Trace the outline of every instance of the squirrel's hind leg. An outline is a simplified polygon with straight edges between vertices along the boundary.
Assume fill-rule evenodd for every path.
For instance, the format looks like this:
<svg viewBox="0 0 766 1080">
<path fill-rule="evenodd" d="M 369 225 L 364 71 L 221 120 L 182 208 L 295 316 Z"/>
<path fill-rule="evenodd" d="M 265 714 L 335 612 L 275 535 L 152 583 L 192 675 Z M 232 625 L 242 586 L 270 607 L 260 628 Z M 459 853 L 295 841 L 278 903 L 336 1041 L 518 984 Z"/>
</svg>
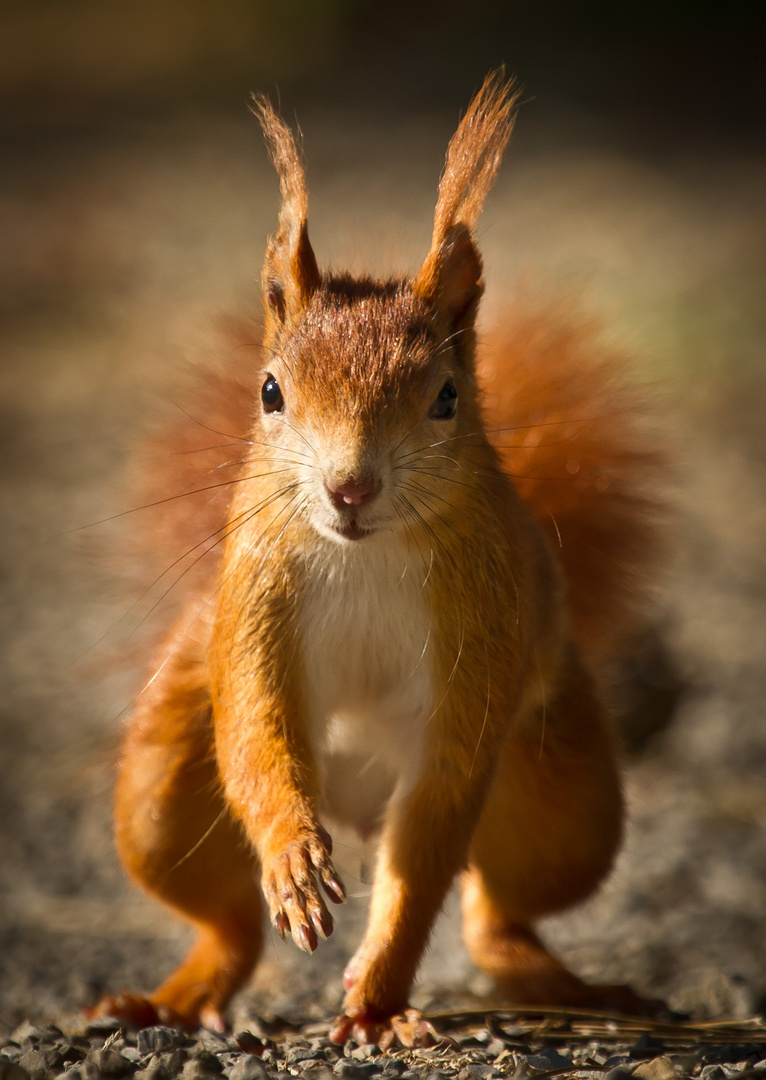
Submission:
<svg viewBox="0 0 766 1080">
<path fill-rule="evenodd" d="M 168 659 L 140 697 L 124 741 L 115 801 L 115 830 L 117 846 L 126 870 L 140 885 L 193 924 L 199 935 L 183 964 L 147 999 L 122 994 L 101 1002 L 96 1012 L 114 1014 L 137 1027 L 163 1020 L 194 1028 L 201 1023 L 219 1030 L 223 1025 L 223 1009 L 256 964 L 262 943 L 261 904 L 255 861 L 222 798 L 215 760 L 210 702 L 203 659 L 203 644 L 188 633 L 172 642 Z"/>
<path fill-rule="evenodd" d="M 555 694 L 533 717 L 524 717 L 506 745 L 472 843 L 469 865 L 463 880 L 462 906 L 465 942 L 474 962 L 490 975 L 512 1004 L 567 1005 L 641 1013 L 647 1005 L 627 987 L 589 986 L 553 957 L 530 928 L 535 919 L 567 908 L 590 895 L 609 870 L 621 836 L 623 807 L 613 741 L 598 693 L 576 650 L 571 648 Z"/>
</svg>

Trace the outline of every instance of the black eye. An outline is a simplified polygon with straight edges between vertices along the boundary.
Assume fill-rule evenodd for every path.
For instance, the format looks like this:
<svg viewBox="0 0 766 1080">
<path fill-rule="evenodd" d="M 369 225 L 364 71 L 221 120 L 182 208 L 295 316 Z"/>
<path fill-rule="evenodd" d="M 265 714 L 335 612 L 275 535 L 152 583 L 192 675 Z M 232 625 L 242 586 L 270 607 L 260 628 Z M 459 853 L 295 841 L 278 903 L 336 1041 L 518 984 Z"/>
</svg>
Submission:
<svg viewBox="0 0 766 1080">
<path fill-rule="evenodd" d="M 453 418 L 456 412 L 457 404 L 457 392 L 451 380 L 448 380 L 443 386 L 436 400 L 431 407 L 429 411 L 429 418 L 440 420 L 444 420 Z"/>
<path fill-rule="evenodd" d="M 271 375 L 267 375 L 266 381 L 264 383 L 262 389 L 262 401 L 265 412 L 270 413 L 281 411 L 284 407 L 284 402 L 281 390 L 277 381 Z"/>
</svg>

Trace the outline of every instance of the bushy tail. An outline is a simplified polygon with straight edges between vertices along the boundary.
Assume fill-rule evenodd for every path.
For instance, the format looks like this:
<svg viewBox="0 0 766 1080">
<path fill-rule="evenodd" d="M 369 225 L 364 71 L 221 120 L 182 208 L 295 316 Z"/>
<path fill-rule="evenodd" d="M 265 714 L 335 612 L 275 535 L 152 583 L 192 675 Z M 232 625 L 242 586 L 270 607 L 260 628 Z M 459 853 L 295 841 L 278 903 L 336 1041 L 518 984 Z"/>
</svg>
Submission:
<svg viewBox="0 0 766 1080">
<path fill-rule="evenodd" d="M 140 575 L 142 596 L 136 607 L 143 618 L 156 612 L 159 632 L 193 595 L 214 602 L 215 580 L 228 530 L 229 511 L 236 486 L 240 481 L 243 462 L 249 457 L 253 412 L 257 400 L 256 373 L 259 369 L 261 329 L 254 319 L 223 326 L 214 348 L 191 373 L 179 394 L 174 394 L 170 415 L 158 419 L 155 433 L 145 436 L 133 461 L 128 484 L 131 528 L 129 553 Z"/>
<path fill-rule="evenodd" d="M 563 567 L 571 621 L 575 637 L 590 656 L 608 657 L 634 623 L 646 597 L 646 586 L 661 549 L 663 509 L 661 491 L 666 462 L 651 429 L 645 396 L 627 383 L 624 359 L 601 344 L 595 324 L 576 318 L 562 305 L 538 305 L 519 302 L 507 315 L 502 330 L 487 339 L 480 350 L 479 377 L 484 388 L 488 433 L 519 493 L 548 538 Z"/>
</svg>

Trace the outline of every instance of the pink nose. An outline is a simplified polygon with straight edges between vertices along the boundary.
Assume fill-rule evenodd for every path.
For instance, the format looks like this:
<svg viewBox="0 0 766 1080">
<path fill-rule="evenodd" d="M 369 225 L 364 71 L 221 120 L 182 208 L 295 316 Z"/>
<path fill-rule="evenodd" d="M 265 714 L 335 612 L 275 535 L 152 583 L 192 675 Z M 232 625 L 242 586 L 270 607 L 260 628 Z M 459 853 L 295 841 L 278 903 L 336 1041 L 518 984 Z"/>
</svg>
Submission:
<svg viewBox="0 0 766 1080">
<path fill-rule="evenodd" d="M 342 508 L 352 506 L 360 506 L 370 501 L 377 496 L 381 488 L 380 482 L 372 480 L 358 480 L 354 478 L 350 478 L 343 483 L 327 485 L 327 490 L 331 500 L 337 507 Z"/>
</svg>

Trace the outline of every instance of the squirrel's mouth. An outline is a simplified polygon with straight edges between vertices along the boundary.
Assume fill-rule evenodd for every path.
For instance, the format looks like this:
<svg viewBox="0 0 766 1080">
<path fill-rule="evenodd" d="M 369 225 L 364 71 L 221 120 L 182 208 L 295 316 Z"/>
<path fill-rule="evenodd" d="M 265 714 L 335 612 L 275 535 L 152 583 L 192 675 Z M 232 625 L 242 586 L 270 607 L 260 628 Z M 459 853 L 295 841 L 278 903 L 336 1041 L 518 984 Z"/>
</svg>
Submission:
<svg viewBox="0 0 766 1080">
<path fill-rule="evenodd" d="M 354 520 L 343 526 L 334 526 L 336 532 L 345 539 L 350 540 L 359 540 L 371 534 L 374 530 L 362 528 Z"/>
</svg>

